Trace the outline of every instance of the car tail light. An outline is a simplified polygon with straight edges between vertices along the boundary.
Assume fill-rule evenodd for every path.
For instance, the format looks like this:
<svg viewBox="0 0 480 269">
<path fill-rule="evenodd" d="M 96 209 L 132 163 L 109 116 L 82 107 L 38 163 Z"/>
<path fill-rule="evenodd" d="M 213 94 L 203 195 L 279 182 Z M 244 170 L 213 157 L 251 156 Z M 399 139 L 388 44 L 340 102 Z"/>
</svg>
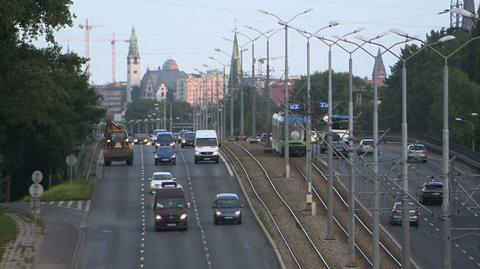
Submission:
<svg viewBox="0 0 480 269">
<path fill-rule="evenodd" d="M 399 212 L 395 210 L 392 212 L 392 215 L 396 216 L 399 215 Z"/>
<path fill-rule="evenodd" d="M 421 151 L 423 152 L 421 153 L 427 154 L 427 150 L 425 149 Z"/>
</svg>

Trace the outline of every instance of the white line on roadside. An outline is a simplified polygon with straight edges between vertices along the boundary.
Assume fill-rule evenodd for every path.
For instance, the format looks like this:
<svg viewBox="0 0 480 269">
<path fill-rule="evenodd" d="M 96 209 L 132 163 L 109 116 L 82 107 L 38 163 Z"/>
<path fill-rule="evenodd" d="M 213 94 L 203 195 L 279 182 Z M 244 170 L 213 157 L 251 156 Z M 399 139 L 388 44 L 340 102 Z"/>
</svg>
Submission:
<svg viewBox="0 0 480 269">
<path fill-rule="evenodd" d="M 83 201 L 79 200 L 81 201 L 78 201 L 77 205 L 77 209 L 80 210 L 82 209 Z"/>
<path fill-rule="evenodd" d="M 231 177 L 234 176 L 233 172 L 229 164 L 223 156 L 223 154 L 221 153 L 219 154 L 221 159 L 222 159 L 222 161 L 225 165 L 229 173 L 229 174 Z"/>
<path fill-rule="evenodd" d="M 86 203 L 85 211 L 87 211 L 88 212 L 90 208 L 91 201 L 89 199 Z"/>
</svg>

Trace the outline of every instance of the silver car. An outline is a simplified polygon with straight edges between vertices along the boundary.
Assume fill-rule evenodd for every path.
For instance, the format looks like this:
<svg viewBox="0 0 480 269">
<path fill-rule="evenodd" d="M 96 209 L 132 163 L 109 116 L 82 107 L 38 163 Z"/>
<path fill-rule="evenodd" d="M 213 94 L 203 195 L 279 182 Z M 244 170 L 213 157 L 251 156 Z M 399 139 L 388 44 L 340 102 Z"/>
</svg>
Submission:
<svg viewBox="0 0 480 269">
<path fill-rule="evenodd" d="M 389 222 L 392 226 L 396 224 L 401 225 L 402 223 L 402 202 L 395 202 L 390 216 L 389 217 Z M 414 226 L 418 226 L 419 222 L 419 213 L 414 203 L 410 202 L 409 203 L 409 218 L 410 224 Z"/>
<path fill-rule="evenodd" d="M 427 151 L 424 145 L 422 144 L 410 144 L 409 146 L 408 144 L 407 155 L 408 159 L 406 160 L 409 162 L 414 161 L 427 162 Z"/>
<path fill-rule="evenodd" d="M 357 149 L 357 155 L 362 155 L 373 154 L 374 150 L 374 140 L 372 139 L 362 139 L 359 144 L 358 148 Z"/>
</svg>

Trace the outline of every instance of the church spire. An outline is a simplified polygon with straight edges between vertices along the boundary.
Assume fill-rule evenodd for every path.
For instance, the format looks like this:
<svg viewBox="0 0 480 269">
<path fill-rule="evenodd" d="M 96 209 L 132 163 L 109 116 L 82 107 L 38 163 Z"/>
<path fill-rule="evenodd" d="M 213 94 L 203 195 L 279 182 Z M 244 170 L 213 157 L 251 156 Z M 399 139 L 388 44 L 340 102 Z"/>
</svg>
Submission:
<svg viewBox="0 0 480 269">
<path fill-rule="evenodd" d="M 375 62 L 372 74 L 372 82 L 376 81 L 378 86 L 384 86 L 384 84 L 386 77 L 386 70 L 384 65 L 381 51 L 378 49 L 377 55 L 375 59 Z"/>
<path fill-rule="evenodd" d="M 233 45 L 231 62 L 230 69 L 230 74 L 228 83 L 229 89 L 238 89 L 241 83 L 241 64 L 240 53 L 236 32 L 235 32 Z"/>
<path fill-rule="evenodd" d="M 138 43 L 134 27 L 132 27 L 131 34 L 129 42 L 129 48 L 128 59 L 131 59 L 140 58 L 139 54 Z"/>
</svg>

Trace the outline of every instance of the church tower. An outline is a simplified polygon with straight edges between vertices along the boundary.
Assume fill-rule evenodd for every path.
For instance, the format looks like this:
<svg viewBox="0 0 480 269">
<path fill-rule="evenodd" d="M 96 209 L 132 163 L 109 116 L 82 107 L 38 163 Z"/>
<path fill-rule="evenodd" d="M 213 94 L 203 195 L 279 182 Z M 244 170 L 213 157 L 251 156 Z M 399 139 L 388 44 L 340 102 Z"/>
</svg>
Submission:
<svg viewBox="0 0 480 269">
<path fill-rule="evenodd" d="M 140 57 L 138 47 L 138 43 L 134 27 L 132 27 L 131 34 L 129 42 L 129 52 L 127 58 L 127 103 L 130 103 L 132 101 L 131 96 L 132 87 L 140 86 Z"/>
<path fill-rule="evenodd" d="M 385 85 L 386 75 L 386 70 L 384 65 L 381 51 L 378 48 L 377 58 L 376 56 L 374 67 L 372 73 L 372 83 L 376 82 L 377 86 L 381 87 Z"/>
</svg>

